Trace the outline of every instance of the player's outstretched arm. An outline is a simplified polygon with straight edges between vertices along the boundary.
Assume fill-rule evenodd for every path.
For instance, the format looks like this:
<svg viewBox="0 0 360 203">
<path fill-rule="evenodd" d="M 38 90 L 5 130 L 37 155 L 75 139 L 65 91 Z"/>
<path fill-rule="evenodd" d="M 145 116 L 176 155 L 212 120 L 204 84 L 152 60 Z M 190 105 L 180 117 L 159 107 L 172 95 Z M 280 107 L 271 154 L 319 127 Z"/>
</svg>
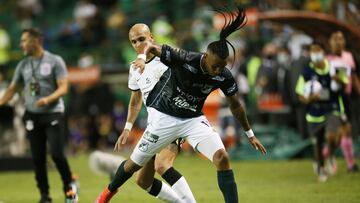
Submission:
<svg viewBox="0 0 360 203">
<path fill-rule="evenodd" d="M 137 91 L 132 91 L 132 92 L 128 108 L 128 113 L 125 127 L 124 128 L 115 145 L 114 150 L 119 150 L 121 147 L 121 145 L 125 144 L 130 133 L 132 126 L 132 125 L 135 121 L 141 109 L 142 105 L 142 98 L 141 91 L 139 90 Z"/>
<path fill-rule="evenodd" d="M 234 117 L 240 122 L 248 137 L 249 141 L 253 147 L 257 150 L 261 150 L 259 151 L 263 154 L 266 154 L 267 152 L 265 148 L 261 143 L 256 137 L 251 129 L 250 125 L 247 118 L 245 110 L 241 104 L 238 100 L 239 97 L 238 94 L 234 94 L 236 95 L 226 97 L 228 103 L 231 111 Z"/>
</svg>

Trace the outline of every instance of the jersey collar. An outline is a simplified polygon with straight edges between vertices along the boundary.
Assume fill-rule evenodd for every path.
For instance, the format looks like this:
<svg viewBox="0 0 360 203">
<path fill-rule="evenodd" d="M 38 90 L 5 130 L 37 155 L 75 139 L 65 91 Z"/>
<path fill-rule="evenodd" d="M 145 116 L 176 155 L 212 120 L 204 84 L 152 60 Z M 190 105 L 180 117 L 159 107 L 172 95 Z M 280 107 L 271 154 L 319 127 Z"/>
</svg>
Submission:
<svg viewBox="0 0 360 203">
<path fill-rule="evenodd" d="M 145 64 L 147 64 L 154 60 L 155 56 L 156 58 L 155 54 L 152 58 L 145 62 Z"/>
</svg>

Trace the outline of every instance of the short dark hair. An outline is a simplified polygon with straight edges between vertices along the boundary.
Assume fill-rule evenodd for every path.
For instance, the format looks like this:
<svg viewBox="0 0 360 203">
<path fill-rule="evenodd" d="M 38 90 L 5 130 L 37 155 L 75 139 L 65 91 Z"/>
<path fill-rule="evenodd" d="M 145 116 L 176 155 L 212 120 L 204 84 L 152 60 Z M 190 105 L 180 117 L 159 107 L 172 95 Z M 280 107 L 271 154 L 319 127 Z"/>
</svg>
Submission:
<svg viewBox="0 0 360 203">
<path fill-rule="evenodd" d="M 247 21 L 245 10 L 241 7 L 238 6 L 235 12 L 229 12 L 227 7 L 227 11 L 216 10 L 216 12 L 220 13 L 224 18 L 225 19 L 225 23 L 220 33 L 220 39 L 216 41 L 210 43 L 207 48 L 209 50 L 213 53 L 217 55 L 222 59 L 226 59 L 229 55 L 229 51 L 227 45 L 228 44 L 230 45 L 234 53 L 235 53 L 235 49 L 233 45 L 226 39 L 229 35 L 237 30 L 241 29 L 246 23 L 246 19 Z M 226 15 L 225 11 L 226 12 L 227 12 L 231 15 Z M 230 16 L 230 19 L 227 18 L 227 16 Z"/>
<path fill-rule="evenodd" d="M 31 37 L 39 39 L 41 42 L 43 39 L 43 34 L 39 29 L 35 28 L 26 28 L 28 29 L 23 29 L 22 33 L 28 33 Z"/>
<path fill-rule="evenodd" d="M 325 46 L 323 42 L 318 40 L 316 40 L 311 43 L 313 44 L 310 44 L 310 48 L 312 46 L 318 46 L 323 49 L 325 49 Z"/>
</svg>

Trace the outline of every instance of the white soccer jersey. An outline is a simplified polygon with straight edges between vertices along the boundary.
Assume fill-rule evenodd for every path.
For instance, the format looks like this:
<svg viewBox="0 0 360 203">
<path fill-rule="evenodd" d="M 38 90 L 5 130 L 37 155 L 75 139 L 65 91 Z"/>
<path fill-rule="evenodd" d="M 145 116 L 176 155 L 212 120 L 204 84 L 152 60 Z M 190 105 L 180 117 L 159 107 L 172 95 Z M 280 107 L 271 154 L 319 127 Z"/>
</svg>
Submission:
<svg viewBox="0 0 360 203">
<path fill-rule="evenodd" d="M 159 57 L 154 57 L 153 59 L 145 64 L 145 68 L 142 74 L 141 74 L 139 70 L 134 68 L 132 64 L 129 71 L 129 73 L 128 88 L 134 91 L 139 90 L 141 91 L 144 104 L 146 105 L 146 100 L 149 94 L 159 80 L 162 75 L 168 68 L 168 67 L 161 62 Z"/>
</svg>

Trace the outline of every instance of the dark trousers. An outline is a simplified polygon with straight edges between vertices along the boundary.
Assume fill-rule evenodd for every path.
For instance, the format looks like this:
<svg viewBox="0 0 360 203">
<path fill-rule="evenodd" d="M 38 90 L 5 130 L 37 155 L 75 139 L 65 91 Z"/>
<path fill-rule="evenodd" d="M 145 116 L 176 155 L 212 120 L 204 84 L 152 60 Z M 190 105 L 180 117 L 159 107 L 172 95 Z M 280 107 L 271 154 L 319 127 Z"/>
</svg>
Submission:
<svg viewBox="0 0 360 203">
<path fill-rule="evenodd" d="M 61 176 L 64 187 L 64 192 L 68 189 L 71 181 L 71 173 L 67 159 L 64 153 L 65 138 L 64 129 L 64 117 L 62 113 L 46 113 L 42 114 L 26 112 L 24 116 L 24 121 L 27 134 L 27 138 L 29 139 L 34 166 L 37 185 L 40 191 L 41 195 L 49 195 L 49 187 L 48 180 L 46 163 L 46 159 L 47 143 L 48 143 L 50 153 L 53 160 Z"/>
</svg>

